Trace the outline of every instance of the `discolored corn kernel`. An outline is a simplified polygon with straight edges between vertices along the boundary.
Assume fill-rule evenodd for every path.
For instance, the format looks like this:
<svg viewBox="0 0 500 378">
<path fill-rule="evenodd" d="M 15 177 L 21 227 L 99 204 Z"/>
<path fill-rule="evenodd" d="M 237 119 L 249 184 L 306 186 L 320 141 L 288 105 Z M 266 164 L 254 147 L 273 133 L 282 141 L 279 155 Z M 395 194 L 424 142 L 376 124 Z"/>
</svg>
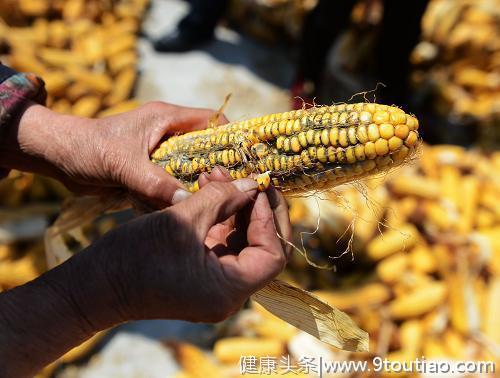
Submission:
<svg viewBox="0 0 500 378">
<path fill-rule="evenodd" d="M 362 145 L 356 145 L 354 148 L 354 152 L 357 160 L 365 160 L 366 158 L 365 151 L 365 147 Z"/>
<path fill-rule="evenodd" d="M 314 144 L 314 130 L 311 129 L 306 132 L 306 136 L 307 144 L 310 145 Z"/>
<path fill-rule="evenodd" d="M 392 157 L 395 162 L 399 163 L 405 160 L 409 154 L 410 153 L 410 149 L 404 145 L 402 145 L 400 149 L 392 154 Z"/>
<path fill-rule="evenodd" d="M 348 163 L 352 164 L 352 163 L 356 162 L 356 158 L 355 154 L 354 147 L 351 146 L 347 148 L 345 152 L 345 156 Z"/>
<path fill-rule="evenodd" d="M 311 159 L 307 150 L 303 150 L 301 153 L 300 158 L 301 156 L 301 161 L 304 166 L 304 167 L 308 167 L 312 165 Z"/>
<path fill-rule="evenodd" d="M 348 137 L 346 128 L 341 128 L 339 131 L 339 135 L 338 142 L 340 146 L 345 147 L 349 145 Z"/>
<path fill-rule="evenodd" d="M 301 131 L 301 127 L 300 122 L 297 118 L 297 120 L 293 121 L 293 132 L 296 133 L 300 132 Z"/>
<path fill-rule="evenodd" d="M 348 140 L 351 145 L 355 145 L 357 143 L 356 128 L 357 127 L 349 127 L 347 131 Z"/>
<path fill-rule="evenodd" d="M 253 145 L 251 149 L 252 152 L 254 156 L 260 159 L 261 158 L 265 157 L 269 152 L 269 150 L 266 144 L 262 143 L 258 143 L 254 145 Z M 210 158 L 210 162 L 211 162 L 213 166 L 214 164 L 212 161 L 212 152 L 209 156 Z"/>
<path fill-rule="evenodd" d="M 321 145 L 321 131 L 315 131 L 314 136 L 314 144 L 317 146 Z"/>
<path fill-rule="evenodd" d="M 371 113 L 367 111 L 362 111 L 359 116 L 359 121 L 364 124 L 370 124 L 372 121 L 373 120 L 372 113 Z"/>
<path fill-rule="evenodd" d="M 329 136 L 330 145 L 335 146 L 338 144 L 339 133 L 339 129 L 335 127 L 331 129 L 330 128 Z"/>
<path fill-rule="evenodd" d="M 266 139 L 267 140 L 272 138 L 272 123 L 268 123 L 265 127 L 265 131 Z"/>
<path fill-rule="evenodd" d="M 257 176 L 256 179 L 258 185 L 258 189 L 261 191 L 264 191 L 270 186 L 271 180 L 269 173 L 262 173 Z"/>
<path fill-rule="evenodd" d="M 281 135 L 282 136 L 286 134 L 286 121 L 283 120 L 278 123 L 278 129 L 279 135 Z"/>
<path fill-rule="evenodd" d="M 369 141 L 367 130 L 367 129 L 364 125 L 360 125 L 357 130 L 356 135 L 358 141 L 364 144 L 365 143 Z"/>
<path fill-rule="evenodd" d="M 353 111 L 349 113 L 348 118 L 348 123 L 351 125 L 358 124 L 359 122 L 359 114 L 360 113 Z"/>
<path fill-rule="evenodd" d="M 300 144 L 303 148 L 307 147 L 308 143 L 307 141 L 306 134 L 305 132 L 300 132 L 298 135 L 298 139 Z"/>
<path fill-rule="evenodd" d="M 371 142 L 367 142 L 364 147 L 365 151 L 365 154 L 368 159 L 372 159 L 376 157 L 377 155 L 375 148 L 375 143 L 370 141 Z"/>
<path fill-rule="evenodd" d="M 340 163 L 344 163 L 345 161 L 345 152 L 343 148 L 339 147 L 338 147 L 336 151 L 336 160 Z"/>
<path fill-rule="evenodd" d="M 342 112 L 344 113 L 341 113 L 339 117 L 339 121 L 338 121 L 340 125 L 347 125 L 348 117 L 348 113 Z"/>
<path fill-rule="evenodd" d="M 317 148 L 313 146 L 308 148 L 308 153 L 311 159 L 311 160 L 315 160 L 317 157 Z"/>
<path fill-rule="evenodd" d="M 285 137 L 281 136 L 279 136 L 276 141 L 276 147 L 278 150 L 282 150 L 283 149 Z"/>
<path fill-rule="evenodd" d="M 274 137 L 276 137 L 280 135 L 279 130 L 279 123 L 275 122 L 276 123 L 273 123 L 271 128 L 271 132 Z"/>
<path fill-rule="evenodd" d="M 290 138 L 285 138 L 284 140 L 283 149 L 285 152 L 289 152 L 291 148 L 290 143 Z"/>
<path fill-rule="evenodd" d="M 273 163 L 274 171 L 279 171 L 283 168 L 281 166 L 280 157 L 278 156 L 274 156 Z"/>
</svg>

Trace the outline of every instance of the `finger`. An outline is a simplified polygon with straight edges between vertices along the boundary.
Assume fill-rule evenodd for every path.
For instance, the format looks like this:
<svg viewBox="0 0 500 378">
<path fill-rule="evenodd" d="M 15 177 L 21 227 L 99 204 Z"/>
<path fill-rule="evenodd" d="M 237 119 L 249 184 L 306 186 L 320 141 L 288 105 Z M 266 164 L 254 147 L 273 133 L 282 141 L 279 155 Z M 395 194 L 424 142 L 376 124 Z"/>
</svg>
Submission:
<svg viewBox="0 0 500 378">
<path fill-rule="evenodd" d="M 209 174 L 205 172 L 203 172 L 199 175 L 198 180 L 198 184 L 201 190 L 201 188 L 202 188 L 210 182 Z"/>
<path fill-rule="evenodd" d="M 195 223 L 198 235 L 201 240 L 205 240 L 208 232 L 211 227 L 227 219 L 253 200 L 257 192 L 257 184 L 254 180 L 248 179 L 240 179 L 229 183 L 221 182 L 210 182 L 182 203 L 175 206 L 171 209 L 181 218 L 185 218 L 188 223 Z"/>
<path fill-rule="evenodd" d="M 229 182 L 233 180 L 229 173 L 227 169 L 221 166 L 217 166 L 212 169 L 210 174 L 204 172 L 198 176 L 198 181 L 200 189 L 210 182 L 214 181 L 217 182 Z"/>
<path fill-rule="evenodd" d="M 263 287 L 283 269 L 286 263 L 285 255 L 279 239 L 276 234 L 276 230 L 274 226 L 273 213 L 267 197 L 265 193 L 259 193 L 253 207 L 247 232 L 248 247 L 242 250 L 238 256 L 227 255 L 220 258 L 220 262 L 224 265 L 224 269 L 230 279 L 239 284 L 241 289 L 249 294 Z"/>
<path fill-rule="evenodd" d="M 209 176 L 209 180 L 215 182 L 229 182 L 233 181 L 233 179 L 226 168 L 222 166 L 216 166 L 212 171 Z M 230 217 L 222 223 L 226 226 L 226 229 L 231 230 L 234 228 L 235 220 L 236 215 Z M 226 236 L 230 233 L 226 232 Z M 225 236 L 224 239 L 225 241 Z"/>
<path fill-rule="evenodd" d="M 205 129 L 209 126 L 209 122 L 217 111 L 217 110 L 202 108 L 194 108 L 171 105 L 171 106 L 175 107 L 174 111 L 170 110 L 169 115 L 170 118 L 168 130 L 167 129 L 168 134 L 183 133 L 190 131 Z M 218 123 L 220 126 L 229 122 L 225 115 L 221 114 L 218 119 Z"/>
<path fill-rule="evenodd" d="M 148 160 L 136 167 L 137 174 L 131 176 L 139 178 L 128 184 L 130 190 L 156 209 L 160 209 L 180 202 L 191 196 L 191 193 L 187 191 L 181 182 L 167 173 L 160 167 L 153 164 Z"/>
<path fill-rule="evenodd" d="M 154 102 L 147 105 L 151 114 L 154 114 L 155 119 L 159 121 L 151 123 L 155 125 L 151 130 L 151 134 L 148 143 L 148 151 L 151 152 L 165 136 L 192 131 L 204 129 L 209 126 L 209 122 L 217 112 L 216 110 L 197 108 L 184 107 L 160 102 Z M 224 124 L 229 122 L 224 115 L 220 115 L 218 119 L 218 124 Z"/>
<path fill-rule="evenodd" d="M 221 166 L 216 166 L 212 171 L 210 174 L 210 180 L 213 181 L 224 182 L 228 182 L 233 180 L 229 172 L 225 167 Z"/>
<path fill-rule="evenodd" d="M 290 243 L 292 235 L 292 226 L 290 221 L 288 205 L 282 193 L 272 186 L 266 191 L 266 192 L 274 217 L 274 221 L 276 229 L 281 240 L 282 245 L 286 253 L 288 259 L 290 256 L 292 247 Z"/>
</svg>

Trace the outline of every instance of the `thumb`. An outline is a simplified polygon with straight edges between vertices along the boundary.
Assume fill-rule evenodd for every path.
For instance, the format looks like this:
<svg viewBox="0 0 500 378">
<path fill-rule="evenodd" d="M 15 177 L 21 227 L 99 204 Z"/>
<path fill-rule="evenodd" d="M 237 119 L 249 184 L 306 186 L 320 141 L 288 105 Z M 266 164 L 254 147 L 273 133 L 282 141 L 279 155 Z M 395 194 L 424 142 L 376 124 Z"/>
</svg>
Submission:
<svg viewBox="0 0 500 378">
<path fill-rule="evenodd" d="M 178 213 L 179 217 L 184 218 L 188 217 L 187 221 L 191 224 L 194 220 L 197 226 L 196 228 L 198 236 L 203 241 L 212 226 L 227 219 L 253 201 L 257 193 L 257 184 L 255 180 L 249 179 L 240 179 L 229 182 L 211 182 L 195 193 L 186 200 L 170 209 Z"/>
</svg>

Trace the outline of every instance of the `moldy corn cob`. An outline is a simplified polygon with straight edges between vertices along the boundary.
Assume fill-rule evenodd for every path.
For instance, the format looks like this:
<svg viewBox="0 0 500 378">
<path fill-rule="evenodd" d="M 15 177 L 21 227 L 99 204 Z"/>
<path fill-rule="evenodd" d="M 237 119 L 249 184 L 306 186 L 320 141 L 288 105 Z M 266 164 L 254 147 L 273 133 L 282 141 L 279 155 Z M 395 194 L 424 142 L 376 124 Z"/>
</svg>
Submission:
<svg viewBox="0 0 500 378">
<path fill-rule="evenodd" d="M 358 103 L 318 107 L 269 115 L 175 136 L 163 142 L 152 155 L 152 161 L 161 166 L 170 174 L 181 180 L 192 191 L 198 190 L 198 176 L 203 172 L 210 172 L 215 165 L 225 166 L 234 179 L 256 174 L 260 189 L 266 189 L 270 183 L 287 194 L 293 194 L 325 189 L 372 174 L 384 171 L 400 164 L 414 152 L 419 142 L 417 119 L 396 107 L 369 103 Z"/>
</svg>

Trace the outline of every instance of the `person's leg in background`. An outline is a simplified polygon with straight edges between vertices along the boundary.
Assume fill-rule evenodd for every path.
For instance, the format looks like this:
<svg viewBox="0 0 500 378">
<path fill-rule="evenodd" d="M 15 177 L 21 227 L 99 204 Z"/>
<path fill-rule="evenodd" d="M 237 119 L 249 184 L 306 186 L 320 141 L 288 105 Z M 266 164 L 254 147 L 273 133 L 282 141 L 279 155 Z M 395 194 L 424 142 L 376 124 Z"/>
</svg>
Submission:
<svg viewBox="0 0 500 378">
<path fill-rule="evenodd" d="M 212 39 L 214 35 L 214 31 L 217 24 L 224 14 L 229 0 L 190 0 L 191 6 L 189 13 L 180 21 L 175 31 L 160 38 L 153 43 L 154 48 L 158 51 L 167 52 L 181 52 L 188 51 Z"/>
<path fill-rule="evenodd" d="M 384 12 L 377 52 L 378 68 L 377 79 L 387 86 L 382 92 L 382 99 L 385 103 L 392 104 L 406 104 L 410 101 L 409 94 L 409 82 L 411 70 L 410 55 L 413 49 L 419 40 L 421 31 L 421 20 L 427 6 L 428 0 L 413 0 L 409 1 L 395 0 L 384 0 Z"/>
<path fill-rule="evenodd" d="M 334 41 L 345 28 L 349 26 L 351 11 L 357 0 L 320 0 L 318 4 L 307 16 L 305 20 L 299 52 L 298 64 L 298 68 L 295 80 L 292 86 L 292 101 L 295 108 L 302 106 L 302 101 L 293 99 L 298 96 L 309 102 L 314 96 L 316 88 L 324 70 L 327 55 Z"/>
</svg>

